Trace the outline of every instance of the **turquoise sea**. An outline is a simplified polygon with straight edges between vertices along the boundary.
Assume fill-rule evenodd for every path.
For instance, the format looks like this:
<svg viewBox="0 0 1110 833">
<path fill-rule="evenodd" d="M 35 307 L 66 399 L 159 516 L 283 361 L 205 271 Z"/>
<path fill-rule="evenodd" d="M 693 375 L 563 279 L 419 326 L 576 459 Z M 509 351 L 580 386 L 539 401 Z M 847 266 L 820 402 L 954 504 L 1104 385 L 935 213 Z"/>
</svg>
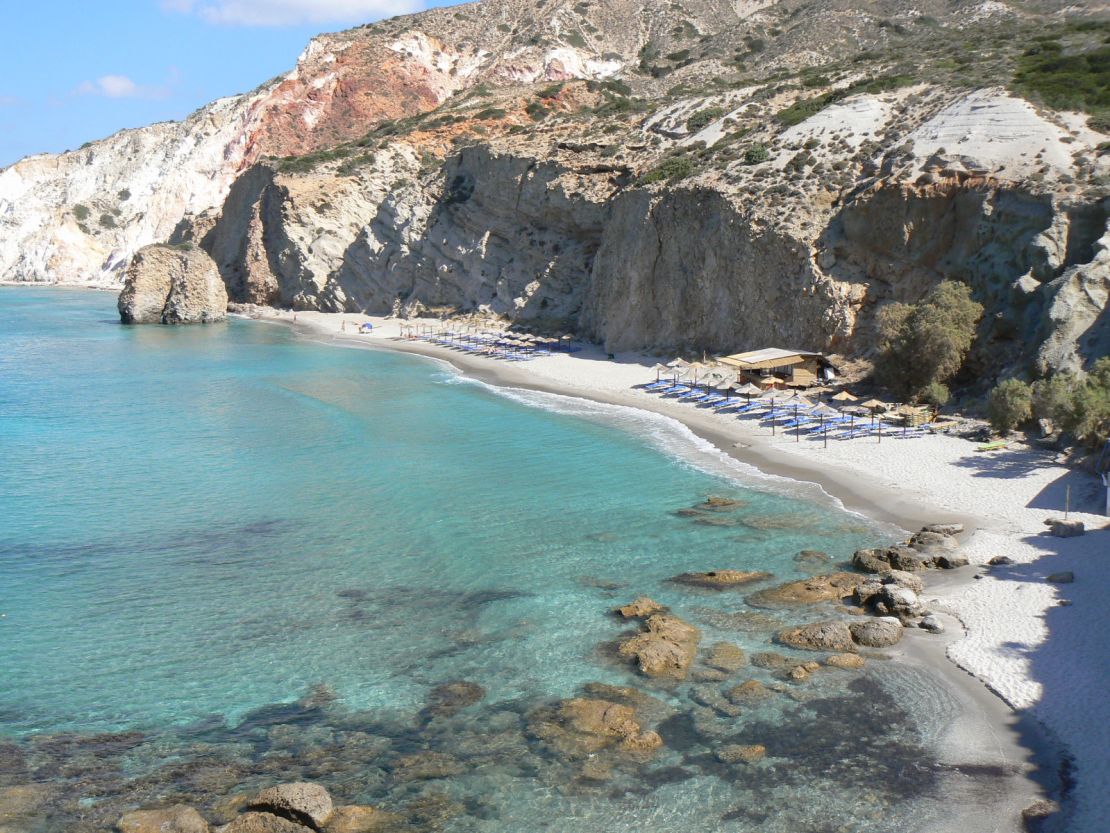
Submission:
<svg viewBox="0 0 1110 833">
<path fill-rule="evenodd" d="M 945 718 L 943 689 L 920 673 L 878 661 L 862 672 L 822 672 L 804 686 L 785 683 L 776 670 L 750 665 L 721 680 L 709 672 L 670 687 L 642 678 L 612 655 L 613 641 L 629 630 L 607 611 L 648 594 L 703 630 L 702 648 L 724 640 L 748 652 L 785 651 L 770 641 L 774 627 L 823 615 L 750 609 L 742 592 L 706 593 L 666 581 L 684 571 L 730 568 L 770 571 L 780 581 L 807 575 L 796 554 L 819 549 L 837 561 L 892 534 L 813 496 L 794 493 L 732 464 L 663 418 L 536 394 L 505 394 L 460 378 L 444 365 L 406 355 L 317 344 L 283 326 L 245 321 L 191 328 L 120 327 L 111 294 L 12 288 L 0 292 L 0 785 L 40 782 L 60 791 L 24 825 L 30 831 L 111 829 L 121 809 L 182 800 L 219 821 L 221 796 L 277 781 L 306 778 L 327 784 L 339 801 L 375 804 L 400 815 L 399 829 L 465 831 L 867 831 L 920 829 L 938 788 L 929 745 Z M 597 771 L 556 752 L 533 729 L 537 712 L 593 683 L 631 686 L 645 696 L 642 723 L 661 732 L 665 747 L 648 761 L 613 760 Z M 776 689 L 773 697 L 731 715 L 719 710 L 720 692 L 753 677 Z M 765 744 L 766 760 L 739 768 L 721 763 L 716 752 L 729 743 Z M 442 707 L 442 685 L 457 680 L 482 686 L 478 702 Z M 711 494 L 741 501 L 731 513 L 682 513 Z"/>
</svg>

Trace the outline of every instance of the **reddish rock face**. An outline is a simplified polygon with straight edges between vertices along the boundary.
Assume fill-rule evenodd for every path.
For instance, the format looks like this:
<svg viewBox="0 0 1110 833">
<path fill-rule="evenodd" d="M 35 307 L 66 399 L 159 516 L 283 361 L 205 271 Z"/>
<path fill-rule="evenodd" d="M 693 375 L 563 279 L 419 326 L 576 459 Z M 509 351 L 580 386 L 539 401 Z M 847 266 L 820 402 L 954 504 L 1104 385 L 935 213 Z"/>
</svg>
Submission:
<svg viewBox="0 0 1110 833">
<path fill-rule="evenodd" d="M 253 103 L 242 143 L 245 149 L 242 170 L 266 156 L 299 156 L 361 137 L 382 121 L 419 114 L 434 109 L 447 98 L 470 83 L 458 66 L 471 64 L 476 56 L 461 52 L 434 37 L 415 32 L 398 39 L 383 32 L 356 30 L 336 35 L 328 35 L 315 39 L 299 60 L 296 68 Z"/>
</svg>

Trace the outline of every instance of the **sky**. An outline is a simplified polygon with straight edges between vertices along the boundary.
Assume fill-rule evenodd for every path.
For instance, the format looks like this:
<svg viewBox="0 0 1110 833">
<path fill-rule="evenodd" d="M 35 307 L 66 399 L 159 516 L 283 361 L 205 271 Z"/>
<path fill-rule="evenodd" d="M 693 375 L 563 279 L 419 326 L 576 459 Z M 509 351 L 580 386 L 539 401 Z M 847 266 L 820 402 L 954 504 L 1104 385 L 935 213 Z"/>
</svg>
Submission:
<svg viewBox="0 0 1110 833">
<path fill-rule="evenodd" d="M 33 153 L 65 151 L 125 128 L 181 118 L 216 98 L 247 91 L 290 69 L 311 36 L 437 5 L 450 5 L 458 0 L 99 0 L 41 0 L 4 3 L 4 25 L 0 31 L 0 168 Z"/>
</svg>

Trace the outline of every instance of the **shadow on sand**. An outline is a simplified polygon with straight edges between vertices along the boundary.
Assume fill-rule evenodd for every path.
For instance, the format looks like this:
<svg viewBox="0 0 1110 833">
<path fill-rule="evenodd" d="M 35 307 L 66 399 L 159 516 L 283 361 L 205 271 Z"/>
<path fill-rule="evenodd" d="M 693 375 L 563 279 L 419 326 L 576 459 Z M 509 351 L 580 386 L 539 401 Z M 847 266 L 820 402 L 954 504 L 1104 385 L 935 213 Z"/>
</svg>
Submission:
<svg viewBox="0 0 1110 833">
<path fill-rule="evenodd" d="M 1036 737 L 1046 737 L 1060 749 L 1054 786 L 1050 771 L 1042 771 L 1042 782 L 1061 797 L 1061 809 L 1028 829 L 1074 833 L 1095 833 L 1105 829 L 1104 804 L 1110 791 L 1110 679 L 1110 520 L 1092 529 L 1089 514 L 1086 535 L 1064 539 L 1045 533 L 1026 536 L 1023 541 L 1041 553 L 1034 561 L 1024 564 L 1001 565 L 991 568 L 990 575 L 997 580 L 1014 583 L 1016 593 L 1028 586 L 1052 583 L 1056 588 L 1057 604 L 1042 614 L 1047 636 L 1037 644 L 1016 640 L 1002 644 L 1003 651 L 1026 658 L 1030 675 L 1043 689 L 1035 705 L 1016 714 L 1016 726 L 1029 748 L 1036 749 Z M 1056 510 L 1062 507 L 1065 487 L 1071 485 L 1072 510 L 1093 514 L 1101 507 L 1096 480 L 1080 472 L 1069 472 L 1041 492 L 1029 507 Z M 1007 461 L 1002 460 L 998 475 L 990 474 L 991 465 L 984 466 L 984 476 L 1018 476 L 1006 472 Z M 1066 573 L 1074 574 L 1074 581 L 1067 581 Z"/>
</svg>

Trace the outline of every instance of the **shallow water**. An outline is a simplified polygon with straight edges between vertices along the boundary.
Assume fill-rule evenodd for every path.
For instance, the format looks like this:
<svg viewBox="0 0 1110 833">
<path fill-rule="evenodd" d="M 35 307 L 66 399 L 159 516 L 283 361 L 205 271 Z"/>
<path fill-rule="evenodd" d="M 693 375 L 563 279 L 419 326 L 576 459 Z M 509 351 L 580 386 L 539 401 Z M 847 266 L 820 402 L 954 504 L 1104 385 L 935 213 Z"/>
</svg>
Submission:
<svg viewBox="0 0 1110 833">
<path fill-rule="evenodd" d="M 57 785 L 62 794 L 24 824 L 27 830 L 108 829 L 124 807 L 185 799 L 219 821 L 219 798 L 243 788 L 303 777 L 327 784 L 341 801 L 373 803 L 398 812 L 409 830 L 860 831 L 919 828 L 938 782 L 929 744 L 946 718 L 946 694 L 927 676 L 873 662 L 866 672 L 821 672 L 805 685 L 787 685 L 775 671 L 746 666 L 727 679 L 661 686 L 634 674 L 606 647 L 628 629 L 606 614 L 614 605 L 648 593 L 703 630 L 702 647 L 724 639 L 752 652 L 769 650 L 772 627 L 822 615 L 820 611 L 752 615 L 739 592 L 704 592 L 666 582 L 677 573 L 726 567 L 770 571 L 778 581 L 806 575 L 794 554 L 812 548 L 840 560 L 890 534 L 825 502 L 776 490 L 661 419 L 529 394 L 505 397 L 428 361 L 377 351 L 342 350 L 306 342 L 284 327 L 241 321 L 195 328 L 120 327 L 107 294 L 0 289 L 0 587 L 0 739 L 0 787 L 34 781 Z M 602 777 L 552 750 L 532 730 L 537 708 L 577 694 L 591 681 L 638 687 L 655 698 L 640 722 L 659 729 L 666 746 L 648 762 L 614 755 Z M 704 705 L 722 690 L 752 677 L 782 690 L 732 717 Z M 483 686 L 481 701 L 449 713 L 425 709 L 432 687 L 457 679 Z M 764 743 L 767 759 L 739 767 L 719 763 L 714 753 L 725 743 Z M 679 514 L 712 493 L 743 502 L 732 512 Z M 414 769 L 406 754 L 446 755 Z"/>
</svg>

